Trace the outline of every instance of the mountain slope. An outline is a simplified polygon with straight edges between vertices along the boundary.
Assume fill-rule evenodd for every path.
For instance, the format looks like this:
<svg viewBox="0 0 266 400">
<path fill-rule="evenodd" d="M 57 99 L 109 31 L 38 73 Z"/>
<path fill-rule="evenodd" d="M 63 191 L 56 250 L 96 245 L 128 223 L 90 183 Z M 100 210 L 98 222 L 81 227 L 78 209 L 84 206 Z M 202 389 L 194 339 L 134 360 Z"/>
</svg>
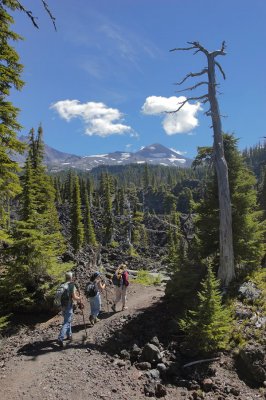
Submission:
<svg viewBox="0 0 266 400">
<path fill-rule="evenodd" d="M 44 161 L 50 171 L 55 172 L 70 168 L 75 168 L 81 170 L 91 170 L 91 169 L 101 165 L 124 165 L 134 163 L 140 164 L 145 163 L 156 165 L 187 167 L 191 165 L 192 160 L 182 156 L 175 151 L 168 148 L 160 144 L 154 144 L 147 146 L 136 152 L 124 152 L 118 151 L 107 154 L 89 155 L 84 157 L 62 152 L 51 147 L 45 144 L 45 154 Z M 13 158 L 21 165 L 25 164 L 26 152 L 22 155 L 17 155 Z M 24 142 L 27 142 L 27 137 L 21 136 L 19 139 Z"/>
</svg>

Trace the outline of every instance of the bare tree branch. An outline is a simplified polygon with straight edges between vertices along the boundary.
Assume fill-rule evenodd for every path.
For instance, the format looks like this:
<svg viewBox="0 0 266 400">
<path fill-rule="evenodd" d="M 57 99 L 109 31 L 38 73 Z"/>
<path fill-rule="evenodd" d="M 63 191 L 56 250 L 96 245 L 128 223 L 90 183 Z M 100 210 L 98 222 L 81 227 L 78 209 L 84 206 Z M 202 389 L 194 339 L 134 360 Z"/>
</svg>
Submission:
<svg viewBox="0 0 266 400">
<path fill-rule="evenodd" d="M 214 357 L 216 358 L 204 359 L 199 360 L 192 362 L 190 362 L 182 366 L 182 368 L 184 368 L 194 365 L 201 363 L 207 362 L 216 361 L 220 360 L 220 357 Z"/>
<path fill-rule="evenodd" d="M 211 53 L 210 53 L 214 58 L 219 55 L 226 55 L 225 48 L 226 48 L 226 44 L 224 40 L 222 43 L 222 46 L 220 50 L 215 51 Z"/>
<path fill-rule="evenodd" d="M 188 44 L 193 44 L 193 48 L 196 49 L 198 49 L 193 53 L 195 54 L 201 51 L 202 52 L 206 55 L 210 54 L 209 53 L 208 50 L 203 47 L 199 42 L 195 41 L 193 42 L 188 42 Z"/>
<path fill-rule="evenodd" d="M 178 226 L 171 223 L 165 220 L 160 219 L 156 214 L 152 214 L 148 213 L 148 216 L 152 218 L 154 218 L 160 222 L 164 225 L 169 226 L 177 230 L 180 228 Z"/>
<path fill-rule="evenodd" d="M 31 10 L 27 10 L 19 0 L 17 0 L 17 4 L 20 11 L 24 12 L 30 19 L 33 25 L 38 29 L 39 29 L 39 26 L 36 21 L 39 18 L 34 16 Z M 57 30 L 56 27 L 55 21 L 56 19 L 51 12 L 47 3 L 45 0 L 41 0 L 42 3 L 44 8 L 48 14 L 53 24 L 55 30 Z"/>
<path fill-rule="evenodd" d="M 52 14 L 47 3 L 43 0 L 41 0 L 45 9 L 49 16 L 53 24 L 55 31 L 57 31 L 56 25 L 55 23 L 56 19 Z"/>
<path fill-rule="evenodd" d="M 203 70 L 199 72 L 193 73 L 192 72 L 186 75 L 185 78 L 184 78 L 179 82 L 174 84 L 176 85 L 180 85 L 184 83 L 188 78 L 193 77 L 201 76 L 202 75 L 208 73 L 208 69 L 206 68 L 203 69 Z"/>
<path fill-rule="evenodd" d="M 196 47 L 192 46 L 194 47 L 182 48 L 174 48 L 169 50 L 170 52 L 177 51 L 185 51 L 194 49 Z"/>
<path fill-rule="evenodd" d="M 226 76 L 220 64 L 216 61 L 215 60 L 215 64 L 219 69 L 225 81 L 226 77 Z"/>
<path fill-rule="evenodd" d="M 184 92 L 184 91 L 193 90 L 202 85 L 207 84 L 207 85 L 210 83 L 206 82 L 202 81 L 203 82 L 200 82 L 191 87 L 186 88 L 175 92 L 177 93 Z"/>
<path fill-rule="evenodd" d="M 20 11 L 23 11 L 31 20 L 33 25 L 38 29 L 39 29 L 39 27 L 37 23 L 36 24 L 36 19 L 38 19 L 38 17 L 34 17 L 32 13 L 32 11 L 28 10 L 26 10 L 24 6 L 17 0 L 17 1 Z"/>
<path fill-rule="evenodd" d="M 208 94 L 204 94 L 204 95 L 196 97 L 192 97 L 188 98 L 184 101 L 179 103 L 180 105 L 176 110 L 172 111 L 167 111 L 168 114 L 175 113 L 179 111 L 188 101 L 193 101 L 200 100 L 201 103 L 205 104 L 209 99 Z"/>
</svg>

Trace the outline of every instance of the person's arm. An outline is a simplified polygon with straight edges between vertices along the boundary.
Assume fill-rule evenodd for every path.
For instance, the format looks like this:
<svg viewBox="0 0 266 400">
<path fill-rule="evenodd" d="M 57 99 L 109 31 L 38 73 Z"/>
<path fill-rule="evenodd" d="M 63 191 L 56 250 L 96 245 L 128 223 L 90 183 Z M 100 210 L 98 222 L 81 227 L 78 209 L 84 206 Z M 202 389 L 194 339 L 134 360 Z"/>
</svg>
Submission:
<svg viewBox="0 0 266 400">
<path fill-rule="evenodd" d="M 106 285 L 104 282 L 100 281 L 97 283 L 99 284 L 99 288 L 102 290 L 105 289 Z"/>
<path fill-rule="evenodd" d="M 72 297 L 72 298 L 74 301 L 81 302 L 81 298 L 80 294 L 79 296 L 76 288 L 75 285 L 73 290 Z"/>
</svg>

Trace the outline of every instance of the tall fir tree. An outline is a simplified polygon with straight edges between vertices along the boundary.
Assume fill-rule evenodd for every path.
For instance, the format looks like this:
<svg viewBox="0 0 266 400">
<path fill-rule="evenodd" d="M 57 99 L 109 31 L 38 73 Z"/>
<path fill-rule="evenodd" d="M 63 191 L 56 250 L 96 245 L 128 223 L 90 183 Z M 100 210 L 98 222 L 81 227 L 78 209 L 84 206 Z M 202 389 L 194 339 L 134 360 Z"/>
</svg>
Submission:
<svg viewBox="0 0 266 400">
<path fill-rule="evenodd" d="M 90 205 L 89 198 L 87 190 L 85 190 L 85 194 L 84 196 L 85 200 L 84 219 L 84 242 L 89 245 L 96 246 L 97 244 L 96 237 L 91 217 Z"/>
<path fill-rule="evenodd" d="M 260 222 L 260 213 L 257 206 L 256 181 L 255 177 L 245 164 L 243 158 L 237 149 L 237 140 L 232 135 L 224 134 L 224 143 L 225 155 L 228 165 L 231 194 L 233 225 L 233 237 L 235 264 L 237 268 L 237 272 L 241 272 L 242 268 L 253 267 L 258 265 L 262 256 L 263 248 L 262 238 L 263 232 Z M 216 174 L 214 173 L 207 184 L 204 198 L 197 208 L 198 217 L 197 222 L 198 234 L 201 244 L 200 248 L 202 257 L 213 256 L 219 256 L 218 247 L 219 234 L 218 230 L 219 222 L 219 215 Z M 209 155 L 209 149 L 205 149 L 206 154 Z M 202 152 L 201 157 L 205 157 Z"/>
<path fill-rule="evenodd" d="M 0 4 L 0 19 L 1 23 L 0 36 L 0 47 L 1 51 L 0 64 L 0 166 L 0 244 L 2 240 L 8 240 L 8 218 L 9 201 L 21 191 L 18 175 L 18 164 L 12 160 L 12 155 L 16 152 L 22 153 L 24 146 L 17 138 L 17 133 L 21 127 L 17 120 L 19 110 L 8 100 L 8 98 L 12 89 L 20 90 L 24 83 L 21 79 L 21 75 L 23 68 L 19 61 L 19 56 L 10 43 L 18 41 L 22 38 L 11 30 L 11 25 L 15 22 L 7 10 L 15 10 L 19 8 L 17 2 L 7 0 Z"/>
<path fill-rule="evenodd" d="M 104 242 L 108 244 L 112 243 L 113 239 L 114 220 L 113 213 L 112 197 L 111 186 L 111 177 L 108 175 L 110 174 L 106 174 L 102 176 L 102 182 L 103 200 L 104 224 Z"/>
<path fill-rule="evenodd" d="M 20 198 L 20 219 L 16 222 L 13 232 L 13 244 L 9 249 L 9 254 L 12 256 L 8 263 L 8 270 L 4 280 L 2 281 L 3 286 L 1 291 L 3 296 L 7 296 L 6 301 L 7 307 L 11 303 L 13 308 L 26 309 L 31 309 L 40 304 L 44 299 L 45 290 L 42 288 L 43 284 L 49 280 L 49 275 L 53 269 L 57 264 L 57 259 L 64 249 L 64 241 L 60 231 L 60 226 L 57 211 L 55 205 L 55 193 L 51 179 L 45 172 L 45 168 L 42 163 L 43 154 L 42 149 L 42 130 L 39 128 L 37 138 L 34 134 L 34 129 L 30 133 L 29 150 L 27 159 L 24 168 L 24 172 L 21 179 L 23 189 Z M 10 291 L 10 287 L 14 288 Z"/>
<path fill-rule="evenodd" d="M 84 226 L 82 220 L 81 204 L 80 187 L 79 180 L 78 176 L 75 176 L 73 190 L 71 206 L 71 243 L 75 253 L 77 253 L 82 247 L 84 243 Z"/>
</svg>

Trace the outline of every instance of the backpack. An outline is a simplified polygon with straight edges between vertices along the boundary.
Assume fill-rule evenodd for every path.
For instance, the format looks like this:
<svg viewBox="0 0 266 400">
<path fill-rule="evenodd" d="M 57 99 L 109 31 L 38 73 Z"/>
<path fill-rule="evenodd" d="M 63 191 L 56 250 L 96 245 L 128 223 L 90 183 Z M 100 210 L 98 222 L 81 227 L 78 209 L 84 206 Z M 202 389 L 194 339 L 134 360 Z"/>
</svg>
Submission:
<svg viewBox="0 0 266 400">
<path fill-rule="evenodd" d="M 68 305 L 70 300 L 69 285 L 69 283 L 62 283 L 57 289 L 55 294 L 54 301 L 54 305 L 57 307 L 64 307 Z"/>
<path fill-rule="evenodd" d="M 86 286 L 85 290 L 85 294 L 87 298 L 94 297 L 97 295 L 98 291 L 97 287 L 96 286 L 95 282 L 89 282 Z"/>
<path fill-rule="evenodd" d="M 118 269 L 114 274 L 112 278 L 112 281 L 114 285 L 120 287 L 123 283 L 123 279 L 122 274 L 123 276 L 123 271 L 122 271 Z"/>
</svg>

